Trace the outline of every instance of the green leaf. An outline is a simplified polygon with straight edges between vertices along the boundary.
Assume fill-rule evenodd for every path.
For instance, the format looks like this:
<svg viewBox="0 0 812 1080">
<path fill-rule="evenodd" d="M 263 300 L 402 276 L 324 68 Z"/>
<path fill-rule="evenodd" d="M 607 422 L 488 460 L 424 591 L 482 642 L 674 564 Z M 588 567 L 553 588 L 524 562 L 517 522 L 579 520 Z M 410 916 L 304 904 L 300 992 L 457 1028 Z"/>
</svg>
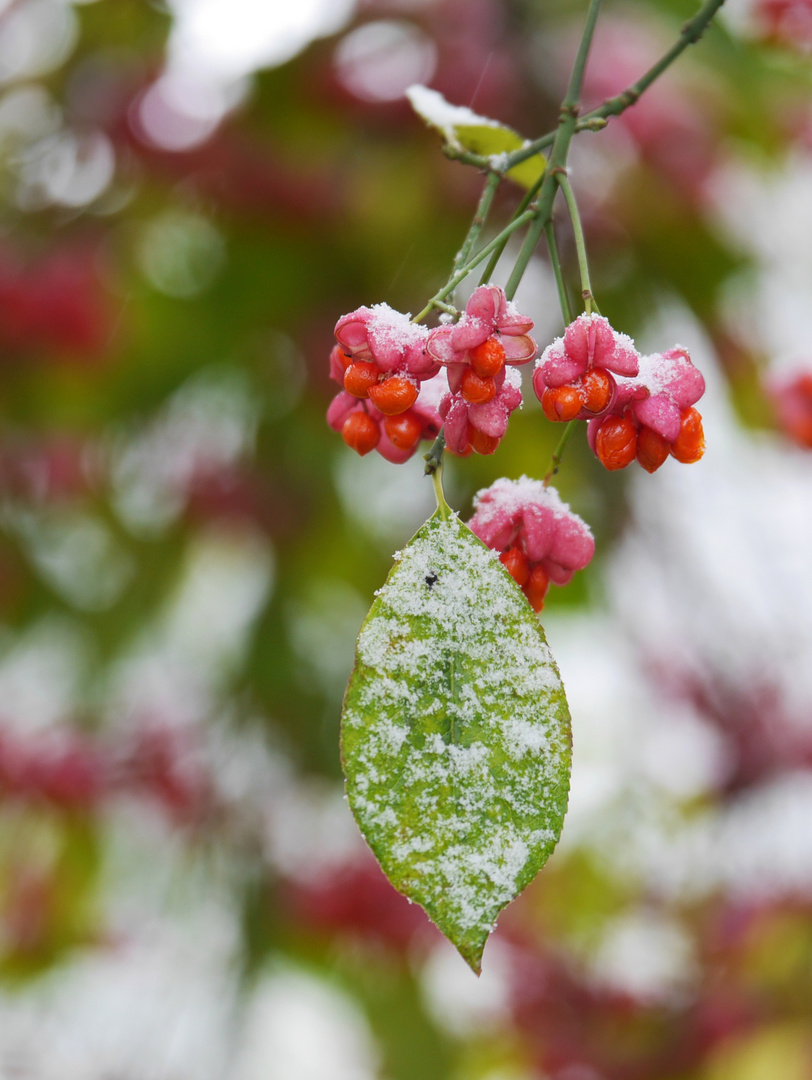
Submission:
<svg viewBox="0 0 812 1080">
<path fill-rule="evenodd" d="M 528 141 L 515 131 L 497 121 L 480 116 L 466 107 L 452 105 L 438 92 L 422 86 L 416 85 L 409 88 L 406 93 L 411 105 L 427 124 L 440 132 L 446 144 L 457 150 L 468 151 L 484 157 L 493 158 L 524 148 Z M 544 173 L 546 161 L 542 154 L 538 153 L 508 171 L 506 176 L 521 186 L 530 189 Z"/>
<path fill-rule="evenodd" d="M 560 677 L 539 623 L 523 594 L 498 560 L 455 516 L 445 520 L 438 511 L 403 549 L 361 628 L 355 666 L 346 692 L 342 722 L 342 754 L 350 805 L 362 832 L 394 886 L 422 906 L 476 973 L 498 913 L 529 883 L 547 859 L 559 837 L 567 804 L 571 755 L 570 718 Z"/>
</svg>

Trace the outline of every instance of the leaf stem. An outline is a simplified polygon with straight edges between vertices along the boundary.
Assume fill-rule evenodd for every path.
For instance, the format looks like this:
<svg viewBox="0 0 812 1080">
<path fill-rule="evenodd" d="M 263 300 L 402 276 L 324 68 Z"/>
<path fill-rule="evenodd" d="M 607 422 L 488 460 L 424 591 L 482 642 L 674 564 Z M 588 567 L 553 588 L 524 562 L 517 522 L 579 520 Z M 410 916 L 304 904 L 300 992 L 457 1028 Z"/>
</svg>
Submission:
<svg viewBox="0 0 812 1080">
<path fill-rule="evenodd" d="M 552 478 L 557 474 L 563 454 L 565 448 L 578 423 L 576 419 L 569 421 L 555 450 L 551 458 L 550 465 L 543 481 L 544 487 L 548 486 Z"/>
<path fill-rule="evenodd" d="M 442 481 L 443 465 L 439 464 L 432 473 L 432 478 L 437 506 L 437 512 L 442 520 L 447 521 L 454 515 L 445 498 Z"/>
<path fill-rule="evenodd" d="M 579 266 L 582 290 L 581 294 L 584 301 L 586 313 L 599 312 L 593 296 L 583 229 L 574 194 L 567 175 L 566 171 L 558 171 L 555 175 L 556 182 L 564 194 L 572 224 Z"/>
<path fill-rule="evenodd" d="M 545 235 L 550 255 L 551 262 L 555 277 L 561 310 L 565 325 L 569 325 L 573 319 L 565 284 L 552 221 L 545 226 Z"/>
</svg>

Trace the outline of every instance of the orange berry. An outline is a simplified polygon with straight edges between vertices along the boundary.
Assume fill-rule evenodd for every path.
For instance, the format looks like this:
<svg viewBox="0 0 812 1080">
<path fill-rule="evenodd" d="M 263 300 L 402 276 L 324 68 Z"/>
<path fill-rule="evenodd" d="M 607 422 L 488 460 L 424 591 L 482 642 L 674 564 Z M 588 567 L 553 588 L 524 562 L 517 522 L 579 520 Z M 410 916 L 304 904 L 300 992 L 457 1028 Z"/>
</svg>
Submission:
<svg viewBox="0 0 812 1080">
<path fill-rule="evenodd" d="M 493 399 L 496 393 L 496 386 L 492 377 L 481 377 L 470 367 L 463 373 L 460 384 L 460 390 L 464 399 L 473 404 L 483 404 Z"/>
<path fill-rule="evenodd" d="M 396 416 L 387 416 L 384 421 L 384 429 L 389 439 L 396 448 L 403 451 L 412 450 L 420 440 L 422 432 L 422 424 L 420 420 L 414 413 L 408 411 Z"/>
<path fill-rule="evenodd" d="M 556 388 L 547 387 L 541 397 L 541 402 L 544 413 L 549 420 L 566 422 L 575 418 L 582 408 L 584 401 L 584 394 L 578 387 L 571 385 L 564 385 Z"/>
<path fill-rule="evenodd" d="M 671 454 L 682 463 L 690 464 L 699 461 L 704 454 L 705 444 L 704 434 L 701 416 L 696 409 L 691 407 L 682 412 L 682 417 L 680 433 L 671 447 Z"/>
<path fill-rule="evenodd" d="M 378 383 L 369 389 L 369 397 L 378 410 L 388 416 L 400 415 L 412 406 L 418 397 L 418 387 L 412 380 L 405 376 L 399 375 L 391 375 L 382 382 Z"/>
<path fill-rule="evenodd" d="M 530 569 L 528 561 L 525 555 L 519 547 L 514 546 L 501 553 L 499 557 L 502 563 L 519 586 L 522 587 L 526 584 L 530 576 Z"/>
<path fill-rule="evenodd" d="M 492 336 L 481 344 L 469 350 L 469 355 L 471 367 L 476 374 L 481 378 L 491 377 L 498 373 L 504 365 L 506 356 L 505 349 L 497 338 Z"/>
<path fill-rule="evenodd" d="M 363 399 L 369 398 L 369 389 L 378 383 L 380 372 L 376 364 L 366 361 L 356 361 L 350 363 L 344 373 L 344 386 L 345 390 L 357 397 Z"/>
<path fill-rule="evenodd" d="M 380 428 L 367 413 L 359 410 L 347 417 L 342 427 L 342 436 L 346 444 L 363 457 L 377 446 L 380 438 Z"/>
<path fill-rule="evenodd" d="M 604 369 L 591 369 L 580 379 L 580 384 L 583 394 L 583 408 L 592 413 L 597 414 L 605 410 L 611 402 L 613 386 L 611 376 Z"/>
<path fill-rule="evenodd" d="M 543 609 L 544 599 L 549 587 L 549 576 L 542 566 L 539 564 L 534 567 L 530 573 L 527 581 L 523 587 L 523 591 L 527 598 L 533 609 L 537 613 Z"/>
<path fill-rule="evenodd" d="M 468 431 L 468 439 L 473 449 L 478 453 L 484 455 L 492 454 L 499 445 L 500 439 L 496 437 L 488 435 L 469 424 Z"/>
<path fill-rule="evenodd" d="M 671 449 L 671 444 L 660 434 L 648 426 L 642 425 L 638 431 L 637 440 L 637 461 L 647 472 L 652 473 L 658 469 L 665 461 Z"/>
<path fill-rule="evenodd" d="M 637 430 L 632 420 L 624 416 L 609 416 L 603 421 L 596 435 L 595 448 L 597 457 L 606 468 L 613 471 L 625 468 L 634 460 L 637 450 Z"/>
</svg>

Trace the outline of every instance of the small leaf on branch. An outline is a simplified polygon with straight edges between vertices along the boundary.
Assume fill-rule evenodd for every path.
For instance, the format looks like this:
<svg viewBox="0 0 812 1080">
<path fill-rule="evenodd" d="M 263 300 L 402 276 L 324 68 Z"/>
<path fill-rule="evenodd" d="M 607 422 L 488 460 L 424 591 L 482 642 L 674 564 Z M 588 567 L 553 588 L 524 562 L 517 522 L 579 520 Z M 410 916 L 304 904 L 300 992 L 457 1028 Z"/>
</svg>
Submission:
<svg viewBox="0 0 812 1080">
<path fill-rule="evenodd" d="M 414 109 L 428 125 L 440 132 L 447 146 L 459 151 L 465 151 L 490 159 L 493 168 L 502 171 L 508 154 L 524 148 L 528 141 L 515 131 L 497 121 L 478 115 L 468 108 L 451 104 L 438 92 L 420 85 L 413 85 L 405 93 Z M 538 153 L 506 172 L 506 177 L 528 190 L 541 178 L 546 166 L 546 159 Z"/>
<path fill-rule="evenodd" d="M 477 974 L 485 943 L 501 910 L 522 891 L 546 861 L 560 835 L 568 797 L 571 751 L 569 713 L 560 677 L 538 621 L 518 587 L 498 560 L 455 516 L 445 520 L 437 512 L 405 547 L 374 603 L 359 635 L 355 665 L 345 697 L 342 725 L 342 752 L 349 802 L 361 830 L 394 886 L 422 906 Z"/>
</svg>

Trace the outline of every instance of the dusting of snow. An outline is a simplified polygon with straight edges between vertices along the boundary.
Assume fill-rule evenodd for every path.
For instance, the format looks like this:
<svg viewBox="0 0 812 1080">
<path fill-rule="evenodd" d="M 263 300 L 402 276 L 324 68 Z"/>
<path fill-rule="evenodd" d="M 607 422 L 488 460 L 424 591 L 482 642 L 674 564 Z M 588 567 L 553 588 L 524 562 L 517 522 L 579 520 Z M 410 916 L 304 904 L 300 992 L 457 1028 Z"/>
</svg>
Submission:
<svg viewBox="0 0 812 1080">
<path fill-rule="evenodd" d="M 502 127 L 497 121 L 478 115 L 468 107 L 453 105 L 439 92 L 417 84 L 406 89 L 405 94 L 415 111 L 429 124 L 441 132 L 448 141 L 456 142 L 456 128 L 460 126 L 473 126 Z"/>
<path fill-rule="evenodd" d="M 508 365 L 504 368 L 505 376 L 504 385 L 517 389 L 521 389 L 522 381 L 521 373 L 516 367 Z"/>
<path fill-rule="evenodd" d="M 632 377 L 614 376 L 618 386 L 641 387 L 647 389 L 652 396 L 662 393 L 684 376 L 686 367 L 690 368 L 690 361 L 686 361 L 687 351 L 683 346 L 676 345 L 671 351 L 683 354 L 678 356 L 668 356 L 658 353 L 640 356 L 638 376 Z"/>
<path fill-rule="evenodd" d="M 445 523 L 434 518 L 403 551 L 358 638 L 358 666 L 344 706 L 343 745 L 351 807 L 388 875 L 455 939 L 484 942 L 499 911 L 529 882 L 556 842 L 564 812 L 569 754 L 568 716 L 558 673 L 537 621 L 495 557 L 455 517 Z"/>
<path fill-rule="evenodd" d="M 374 330 L 378 344 L 404 349 L 416 347 L 421 349 L 428 337 L 428 329 L 422 325 L 411 321 L 411 313 L 404 313 L 391 308 L 385 301 L 372 305 L 369 310 L 371 314 L 368 323 L 368 330 Z"/>
</svg>

